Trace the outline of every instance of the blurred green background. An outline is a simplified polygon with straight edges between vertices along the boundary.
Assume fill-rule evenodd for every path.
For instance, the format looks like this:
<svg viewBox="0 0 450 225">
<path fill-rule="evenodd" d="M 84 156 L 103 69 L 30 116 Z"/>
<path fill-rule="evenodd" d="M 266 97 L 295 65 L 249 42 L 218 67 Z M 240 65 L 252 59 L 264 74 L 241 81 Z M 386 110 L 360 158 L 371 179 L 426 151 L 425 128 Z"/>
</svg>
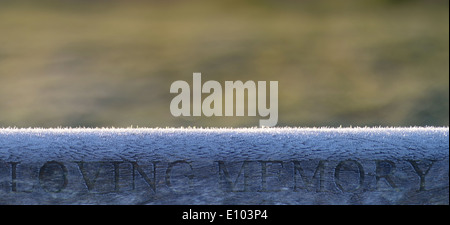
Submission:
<svg viewBox="0 0 450 225">
<path fill-rule="evenodd" d="M 191 0 L 116 1 L 108 0 L 47 0 L 34 1 L 14 0 L 0 0 L 0 127 L 43 127 L 72 126 L 99 127 L 106 126 L 124 127 L 209 126 L 226 127 L 257 126 L 260 117 L 173 117 L 169 109 L 170 101 L 176 95 L 168 93 L 171 83 L 179 79 L 191 82 L 193 72 L 201 72 L 203 81 L 216 80 L 222 83 L 227 80 L 279 81 L 279 126 L 449 126 L 449 4 L 447 0 L 348 0 L 330 1 L 252 0 L 197 1 Z"/>
</svg>

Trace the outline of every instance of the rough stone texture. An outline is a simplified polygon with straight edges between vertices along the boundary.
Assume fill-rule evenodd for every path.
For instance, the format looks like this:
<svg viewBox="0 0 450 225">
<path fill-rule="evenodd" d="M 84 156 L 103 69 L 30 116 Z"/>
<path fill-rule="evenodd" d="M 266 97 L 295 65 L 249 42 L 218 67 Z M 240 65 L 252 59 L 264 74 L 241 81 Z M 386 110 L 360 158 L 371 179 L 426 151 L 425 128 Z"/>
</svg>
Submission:
<svg viewBox="0 0 450 225">
<path fill-rule="evenodd" d="M 449 204 L 449 132 L 448 128 L 303 128 L 225 129 L 0 129 L 0 204 L 7 204 Z"/>
</svg>

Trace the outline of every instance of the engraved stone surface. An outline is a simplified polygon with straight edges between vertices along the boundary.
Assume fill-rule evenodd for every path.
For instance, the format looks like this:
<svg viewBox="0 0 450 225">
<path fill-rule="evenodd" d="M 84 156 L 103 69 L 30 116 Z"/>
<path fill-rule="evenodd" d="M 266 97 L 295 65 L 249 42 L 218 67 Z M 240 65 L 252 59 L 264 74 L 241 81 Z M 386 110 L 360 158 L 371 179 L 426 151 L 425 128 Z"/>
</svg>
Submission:
<svg viewBox="0 0 450 225">
<path fill-rule="evenodd" d="M 0 204 L 449 204 L 449 128 L 302 128 L 168 129 L 0 129 Z"/>
</svg>

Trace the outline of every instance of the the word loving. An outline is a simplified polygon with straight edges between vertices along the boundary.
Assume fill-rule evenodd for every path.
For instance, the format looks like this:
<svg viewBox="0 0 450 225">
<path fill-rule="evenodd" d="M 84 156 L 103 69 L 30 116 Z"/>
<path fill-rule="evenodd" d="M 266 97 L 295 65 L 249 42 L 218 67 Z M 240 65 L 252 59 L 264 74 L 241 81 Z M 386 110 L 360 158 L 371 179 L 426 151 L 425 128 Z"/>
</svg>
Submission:
<svg viewBox="0 0 450 225">
<path fill-rule="evenodd" d="M 192 92 L 192 116 L 202 116 L 202 114 L 208 117 L 213 116 L 234 116 L 234 97 L 236 97 L 236 116 L 244 116 L 245 106 L 245 90 L 247 90 L 248 116 L 256 116 L 256 110 L 258 110 L 258 114 L 263 117 L 269 117 L 266 119 L 260 119 L 259 125 L 269 127 L 276 126 L 278 119 L 278 81 L 270 81 L 270 93 L 269 104 L 267 104 L 266 85 L 266 81 L 258 81 L 257 84 L 251 80 L 244 83 L 240 80 L 236 81 L 225 81 L 225 89 L 223 93 L 222 85 L 218 82 L 213 80 L 206 81 L 202 86 L 201 73 L 193 73 Z M 170 93 L 179 93 L 172 100 L 170 106 L 171 114 L 176 117 L 181 116 L 191 116 L 191 92 L 190 85 L 185 81 L 179 80 L 172 83 L 170 89 Z M 225 97 L 224 103 L 225 107 L 225 111 L 222 110 L 223 95 L 224 93 Z M 207 97 L 202 100 L 202 94 L 209 93 Z"/>
</svg>

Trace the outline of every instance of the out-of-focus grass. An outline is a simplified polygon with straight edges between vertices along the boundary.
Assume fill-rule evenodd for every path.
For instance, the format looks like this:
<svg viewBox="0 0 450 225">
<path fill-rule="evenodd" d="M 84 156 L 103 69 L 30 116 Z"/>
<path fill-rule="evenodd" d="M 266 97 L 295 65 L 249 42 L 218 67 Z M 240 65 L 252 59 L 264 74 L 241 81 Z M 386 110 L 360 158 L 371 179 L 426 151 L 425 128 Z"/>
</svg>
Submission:
<svg viewBox="0 0 450 225">
<path fill-rule="evenodd" d="M 203 80 L 216 80 L 222 83 L 226 80 L 279 80 L 279 126 L 370 126 L 449 125 L 449 1 L 276 1 L 272 0 L 250 1 L 121 1 L 46 0 L 38 1 L 0 1 L 0 126 L 139 126 L 256 126 L 260 117 L 201 117 L 175 118 L 170 114 L 169 105 L 174 95 L 169 93 L 170 83 L 180 79 L 191 82 L 193 72 L 202 72 Z"/>
</svg>

